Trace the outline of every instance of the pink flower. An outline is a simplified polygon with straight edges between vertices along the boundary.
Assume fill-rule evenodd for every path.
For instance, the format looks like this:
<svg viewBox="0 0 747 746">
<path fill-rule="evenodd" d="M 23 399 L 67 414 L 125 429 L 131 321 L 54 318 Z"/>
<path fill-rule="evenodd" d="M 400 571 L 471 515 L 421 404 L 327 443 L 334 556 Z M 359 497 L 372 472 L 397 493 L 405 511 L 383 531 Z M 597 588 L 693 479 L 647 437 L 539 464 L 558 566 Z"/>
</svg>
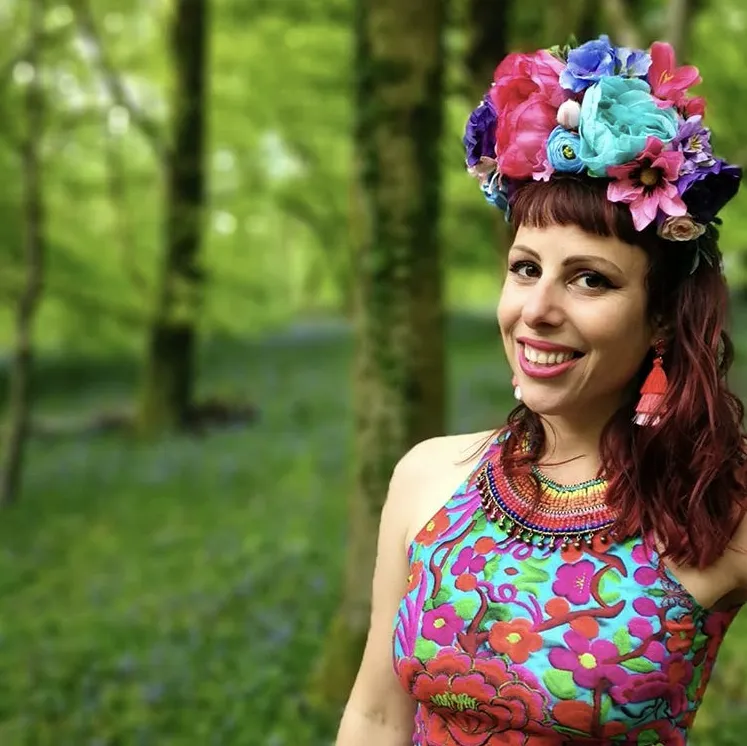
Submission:
<svg viewBox="0 0 747 746">
<path fill-rule="evenodd" d="M 659 105 L 665 108 L 673 104 L 678 107 L 684 105 L 686 98 L 685 92 L 688 88 L 701 82 L 701 78 L 697 67 L 688 65 L 680 67 L 676 66 L 674 50 L 671 45 L 665 42 L 654 42 L 651 46 L 650 53 L 652 61 L 648 75 L 653 94 L 664 101 Z"/>
<path fill-rule="evenodd" d="M 545 146 L 550 133 L 557 124 L 557 113 L 559 106 L 572 94 L 560 86 L 559 78 L 564 66 L 560 61 L 544 50 L 531 54 L 512 54 L 505 58 L 496 69 L 494 77 L 495 82 L 490 94 L 498 116 L 496 151 L 500 173 L 512 178 L 524 179 L 546 172 L 546 157 Z"/>
<path fill-rule="evenodd" d="M 445 604 L 425 612 L 423 616 L 423 622 L 422 633 L 424 638 L 431 640 L 444 647 L 452 644 L 457 634 L 463 630 L 465 623 L 458 615 L 452 605 Z"/>
<path fill-rule="evenodd" d="M 571 630 L 565 633 L 564 638 L 568 648 L 553 648 L 549 654 L 549 661 L 552 667 L 572 672 L 574 682 L 579 686 L 589 689 L 594 689 L 603 679 L 618 687 L 623 687 L 629 678 L 629 674 L 613 662 L 619 657 L 619 651 L 614 644 L 606 640 L 597 640 L 592 642 L 577 632 Z"/>
<path fill-rule="evenodd" d="M 648 137 L 645 150 L 634 161 L 618 166 L 608 167 L 607 174 L 615 179 L 608 186 L 607 196 L 610 201 L 629 203 L 635 228 L 640 231 L 655 220 L 660 210 L 665 216 L 681 216 L 687 213 L 686 205 L 680 197 L 675 183 L 684 159 L 683 152 L 664 149 L 664 144 L 656 138 Z"/>
<path fill-rule="evenodd" d="M 591 583 L 594 573 L 594 564 L 588 560 L 584 560 L 571 564 L 564 564 L 557 570 L 555 583 L 553 583 L 552 590 L 557 596 L 563 597 L 575 605 L 582 605 L 589 602 L 591 595 Z"/>
</svg>

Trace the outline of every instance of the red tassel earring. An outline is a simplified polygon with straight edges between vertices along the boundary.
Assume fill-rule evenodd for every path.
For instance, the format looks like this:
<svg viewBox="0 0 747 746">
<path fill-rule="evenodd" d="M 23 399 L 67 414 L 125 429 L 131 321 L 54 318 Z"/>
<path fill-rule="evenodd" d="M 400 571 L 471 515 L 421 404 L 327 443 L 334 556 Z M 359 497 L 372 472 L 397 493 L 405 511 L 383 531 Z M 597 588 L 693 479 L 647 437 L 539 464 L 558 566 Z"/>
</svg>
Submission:
<svg viewBox="0 0 747 746">
<path fill-rule="evenodd" d="M 663 366 L 664 342 L 660 340 L 655 343 L 655 355 L 652 369 L 640 390 L 641 396 L 637 406 L 633 422 L 641 426 L 655 426 L 659 424 L 661 416 L 664 412 L 662 408 L 668 387 L 668 382 Z"/>
</svg>

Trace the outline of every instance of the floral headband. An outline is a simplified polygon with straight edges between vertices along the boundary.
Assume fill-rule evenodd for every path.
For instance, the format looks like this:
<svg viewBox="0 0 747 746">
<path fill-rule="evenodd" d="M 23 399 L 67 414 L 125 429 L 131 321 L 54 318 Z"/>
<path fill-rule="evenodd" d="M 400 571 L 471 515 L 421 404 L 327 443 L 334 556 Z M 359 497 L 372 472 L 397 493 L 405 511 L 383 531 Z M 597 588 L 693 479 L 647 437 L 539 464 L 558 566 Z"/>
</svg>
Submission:
<svg viewBox="0 0 747 746">
<path fill-rule="evenodd" d="M 688 89 L 702 80 L 695 66 L 676 66 L 673 48 L 668 43 L 654 42 L 649 51 L 613 46 L 606 35 L 578 46 L 555 47 L 530 54 L 511 53 L 497 66 L 491 88 L 469 118 L 464 138 L 469 172 L 478 178 L 486 200 L 509 213 L 511 195 L 522 180 L 549 180 L 554 173 L 575 173 L 608 179 L 607 199 L 629 204 L 635 229 L 641 231 L 655 221 L 659 236 L 674 241 L 691 241 L 703 235 L 722 207 L 736 194 L 742 175 L 742 169 L 713 156 L 710 130 L 704 125 L 705 99 L 688 95 Z"/>
</svg>

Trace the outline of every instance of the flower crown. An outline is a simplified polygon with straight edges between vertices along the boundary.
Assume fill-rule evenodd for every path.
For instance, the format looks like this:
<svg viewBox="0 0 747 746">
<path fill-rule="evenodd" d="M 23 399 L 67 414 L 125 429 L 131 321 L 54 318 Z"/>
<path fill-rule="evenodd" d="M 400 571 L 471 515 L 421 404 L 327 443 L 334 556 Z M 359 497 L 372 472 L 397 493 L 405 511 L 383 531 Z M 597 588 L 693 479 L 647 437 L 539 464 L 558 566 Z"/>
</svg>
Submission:
<svg viewBox="0 0 747 746">
<path fill-rule="evenodd" d="M 606 34 L 579 46 L 568 45 L 528 54 L 511 53 L 497 66 L 491 88 L 469 118 L 464 138 L 469 173 L 477 177 L 488 201 L 509 213 L 511 195 L 520 181 L 547 180 L 555 173 L 583 174 L 608 179 L 607 199 L 628 204 L 638 232 L 655 222 L 659 236 L 674 241 L 691 241 L 701 236 L 723 206 L 737 193 L 743 170 L 713 156 L 710 130 L 704 125 L 705 99 L 688 95 L 688 89 L 702 80 L 696 66 L 676 66 L 674 51 L 668 43 L 654 42 L 649 51 L 613 46 Z"/>
</svg>

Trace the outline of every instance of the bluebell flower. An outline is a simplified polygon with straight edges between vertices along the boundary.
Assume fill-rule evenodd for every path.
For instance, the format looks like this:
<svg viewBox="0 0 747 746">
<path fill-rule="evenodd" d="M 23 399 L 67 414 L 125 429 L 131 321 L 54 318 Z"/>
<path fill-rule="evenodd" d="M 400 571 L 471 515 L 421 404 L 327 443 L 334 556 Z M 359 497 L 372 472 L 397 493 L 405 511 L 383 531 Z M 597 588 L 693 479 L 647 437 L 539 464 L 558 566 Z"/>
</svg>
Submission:
<svg viewBox="0 0 747 746">
<path fill-rule="evenodd" d="M 577 133 L 570 131 L 559 125 L 550 134 L 547 144 L 547 151 L 548 161 L 554 170 L 561 172 L 579 173 L 584 170 L 585 165 L 578 155 L 580 144 L 580 139 Z"/>
<path fill-rule="evenodd" d="M 598 39 L 587 42 L 569 52 L 566 67 L 560 75 L 560 83 L 562 87 L 576 93 L 582 91 L 605 76 L 615 75 L 616 59 L 615 49 L 611 46 L 608 35 L 602 35 Z"/>
</svg>

